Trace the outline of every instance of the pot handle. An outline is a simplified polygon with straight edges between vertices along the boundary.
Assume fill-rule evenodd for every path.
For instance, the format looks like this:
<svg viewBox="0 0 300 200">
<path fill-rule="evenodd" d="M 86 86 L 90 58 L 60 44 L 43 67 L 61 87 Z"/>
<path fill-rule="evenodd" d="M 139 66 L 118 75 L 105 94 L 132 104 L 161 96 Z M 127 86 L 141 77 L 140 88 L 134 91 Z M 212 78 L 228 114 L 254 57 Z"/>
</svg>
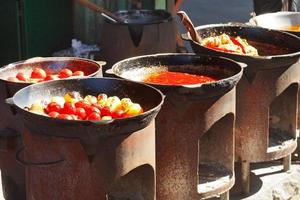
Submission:
<svg viewBox="0 0 300 200">
<path fill-rule="evenodd" d="M 115 74 L 112 69 L 109 69 L 105 71 L 107 74 L 115 75 Z"/>
<path fill-rule="evenodd" d="M 103 66 L 107 64 L 107 62 L 103 61 L 94 61 L 101 66 Z"/>
<path fill-rule="evenodd" d="M 22 159 L 20 154 L 24 151 L 25 147 L 24 145 L 23 147 L 22 147 L 17 151 L 15 157 L 16 155 L 16 158 L 17 162 L 18 162 L 24 166 L 29 166 L 42 167 L 46 167 L 50 165 L 54 165 L 59 164 L 65 161 L 65 159 L 62 155 L 61 158 L 55 161 L 43 162 L 35 162 L 27 161 L 23 159 Z"/>
<path fill-rule="evenodd" d="M 14 102 L 13 101 L 13 97 L 5 99 L 5 103 L 10 105 L 11 106 L 15 106 Z"/>
<path fill-rule="evenodd" d="M 245 64 L 247 63 L 237 62 L 243 69 L 247 67 L 249 65 Z"/>
<path fill-rule="evenodd" d="M 17 110 L 15 109 L 16 105 L 14 104 L 13 97 L 5 99 L 5 103 L 9 105 L 11 109 L 12 114 L 15 115 L 17 114 Z"/>
</svg>

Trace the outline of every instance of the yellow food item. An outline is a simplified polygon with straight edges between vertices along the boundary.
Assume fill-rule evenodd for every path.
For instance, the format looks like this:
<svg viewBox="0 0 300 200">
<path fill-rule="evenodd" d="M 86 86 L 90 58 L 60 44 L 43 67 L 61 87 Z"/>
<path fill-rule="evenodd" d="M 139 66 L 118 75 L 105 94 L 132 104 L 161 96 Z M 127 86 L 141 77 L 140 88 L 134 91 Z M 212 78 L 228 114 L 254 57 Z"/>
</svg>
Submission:
<svg viewBox="0 0 300 200">
<path fill-rule="evenodd" d="M 139 104 L 135 103 L 131 104 L 133 105 L 130 105 L 128 110 L 125 115 L 128 116 L 133 116 L 143 113 L 143 109 L 142 108 Z"/>
<path fill-rule="evenodd" d="M 208 37 L 202 40 L 201 45 L 215 50 L 227 52 L 231 53 L 235 53 L 239 54 L 244 55 L 258 56 L 258 52 L 257 49 L 249 44 L 248 43 L 246 39 L 243 39 L 238 36 L 239 37 L 231 37 L 224 33 L 218 36 Z"/>
</svg>

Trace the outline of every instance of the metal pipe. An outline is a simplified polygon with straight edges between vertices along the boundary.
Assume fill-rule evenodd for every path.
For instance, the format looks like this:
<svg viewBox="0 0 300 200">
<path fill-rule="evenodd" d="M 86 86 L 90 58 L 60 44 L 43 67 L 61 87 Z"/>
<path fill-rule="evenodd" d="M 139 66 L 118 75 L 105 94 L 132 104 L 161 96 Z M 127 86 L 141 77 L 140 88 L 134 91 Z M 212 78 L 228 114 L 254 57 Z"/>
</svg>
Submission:
<svg viewBox="0 0 300 200">
<path fill-rule="evenodd" d="M 229 191 L 226 192 L 220 195 L 220 200 L 229 200 Z"/>
<path fill-rule="evenodd" d="M 242 161 L 241 165 L 241 169 L 242 185 L 242 192 L 247 195 L 250 193 L 250 162 L 248 161 Z"/>
<path fill-rule="evenodd" d="M 289 155 L 283 158 L 283 171 L 285 172 L 290 170 L 291 164 L 291 154 L 289 154 Z"/>
</svg>

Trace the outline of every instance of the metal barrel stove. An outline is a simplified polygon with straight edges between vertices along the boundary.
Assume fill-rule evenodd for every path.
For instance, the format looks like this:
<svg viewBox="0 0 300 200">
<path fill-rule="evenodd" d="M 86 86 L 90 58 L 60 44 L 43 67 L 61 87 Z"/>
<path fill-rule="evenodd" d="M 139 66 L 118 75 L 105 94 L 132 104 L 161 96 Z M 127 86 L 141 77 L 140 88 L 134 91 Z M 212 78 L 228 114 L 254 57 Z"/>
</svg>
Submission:
<svg viewBox="0 0 300 200">
<path fill-rule="evenodd" d="M 177 30 L 176 23 L 171 14 L 163 10 L 132 10 L 130 11 L 117 11 L 115 14 L 124 20 L 124 23 L 113 23 L 107 20 L 104 23 L 103 31 L 100 42 L 101 46 L 105 50 L 101 56 L 101 58 L 107 61 L 109 68 L 118 61 L 134 56 L 138 56 L 148 54 L 170 52 L 176 52 L 176 36 Z"/>
<path fill-rule="evenodd" d="M 141 82 L 151 73 L 161 71 L 163 66 L 168 71 L 183 72 L 187 73 L 213 76 L 218 78 L 217 82 L 203 84 L 174 86 L 170 85 L 154 84 L 152 85 L 163 91 L 166 96 L 165 102 L 156 120 L 156 181 L 157 199 L 204 199 L 220 195 L 224 199 L 228 199 L 228 191 L 233 185 L 235 180 L 234 175 L 234 132 L 235 110 L 235 86 L 242 75 L 242 67 L 238 64 L 231 60 L 220 58 L 201 55 L 187 54 L 159 54 L 132 58 L 121 61 L 115 64 L 108 72 L 120 77 L 131 80 Z"/>
<path fill-rule="evenodd" d="M 56 58 L 35 58 L 10 64 L 1 68 L 0 71 L 0 111 L 3 115 L 0 120 L 0 165 L 2 180 L 3 191 L 5 199 L 17 199 L 19 200 L 26 199 L 25 194 L 25 170 L 23 166 L 17 163 L 15 157 L 17 150 L 21 148 L 23 145 L 22 135 L 23 127 L 22 123 L 17 114 L 9 106 L 5 104 L 5 99 L 12 97 L 17 91 L 31 84 L 30 83 L 12 82 L 5 80 L 9 77 L 14 76 L 19 72 L 26 73 L 36 67 L 57 71 L 57 72 L 63 68 L 68 67 L 80 69 L 90 76 L 102 76 L 101 64 L 83 59 L 73 58 Z"/>
<path fill-rule="evenodd" d="M 270 13 L 264 14 L 254 17 L 249 20 L 250 23 L 254 25 L 259 26 L 266 28 L 277 30 L 285 31 L 295 35 L 299 37 L 300 35 L 299 25 L 300 25 L 299 21 L 300 19 L 300 12 L 277 12 L 275 13 Z M 300 137 L 298 137 L 298 143 L 297 148 L 294 155 L 295 155 L 293 159 L 295 159 L 300 160 Z M 298 110 L 298 120 L 297 124 L 298 130 L 300 126 L 300 113 Z M 298 92 L 298 109 L 300 108 L 300 92 Z M 300 63 L 298 60 L 297 64 L 300 65 Z"/>
<path fill-rule="evenodd" d="M 200 45 L 192 41 L 188 34 L 183 35 L 183 38 L 190 41 L 194 51 L 198 53 L 206 53 L 212 55 L 224 56 L 247 64 L 248 65 L 241 80 L 237 86 L 236 138 L 235 142 L 236 148 L 235 160 L 240 164 L 240 176 L 237 177 L 237 187 L 241 186 L 241 191 L 249 195 L 250 189 L 250 163 L 268 161 L 283 158 L 284 170 L 289 170 L 291 163 L 291 153 L 296 149 L 297 145 L 296 131 L 297 125 L 297 99 L 299 84 L 299 67 L 298 63 L 300 52 L 300 39 L 296 36 L 278 31 L 244 25 L 224 24 L 216 24 L 197 27 L 197 32 L 203 37 L 213 36 L 225 33 L 231 36 L 239 36 L 247 40 L 252 46 L 256 47 L 260 56 L 248 56 L 222 52 L 213 50 Z"/>
<path fill-rule="evenodd" d="M 104 78 L 85 78 L 79 79 L 53 81 L 29 86 L 16 93 L 13 98 L 7 100 L 20 115 L 25 125 L 24 140 L 25 146 L 17 152 L 17 160 L 25 165 L 26 171 L 27 200 L 39 199 L 50 200 L 55 199 L 59 200 L 72 199 L 96 199 L 101 200 L 119 198 L 119 197 L 133 199 L 139 198 L 150 199 L 155 199 L 155 146 L 154 119 L 163 103 L 164 97 L 160 91 L 147 85 L 135 83 L 123 80 Z M 94 95 L 105 93 L 110 96 L 129 97 L 135 102 L 139 102 L 143 107 L 144 113 L 128 118 L 97 121 L 80 121 L 56 119 L 28 112 L 25 108 L 32 104 L 37 99 L 49 99 L 53 96 L 61 96 L 69 91 L 77 91 L 82 95 Z"/>
</svg>

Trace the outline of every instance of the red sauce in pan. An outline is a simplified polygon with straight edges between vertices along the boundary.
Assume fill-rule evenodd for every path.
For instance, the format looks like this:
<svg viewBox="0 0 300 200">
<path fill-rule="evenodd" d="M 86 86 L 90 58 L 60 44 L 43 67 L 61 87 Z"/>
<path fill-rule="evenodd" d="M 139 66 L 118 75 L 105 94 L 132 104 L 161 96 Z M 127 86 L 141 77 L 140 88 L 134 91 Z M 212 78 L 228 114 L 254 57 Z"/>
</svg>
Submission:
<svg viewBox="0 0 300 200">
<path fill-rule="evenodd" d="M 217 79 L 208 76 L 198 75 L 188 74 L 190 73 L 174 72 L 167 71 L 163 72 L 160 72 L 154 73 L 145 78 L 145 80 L 144 81 L 148 83 L 158 84 L 169 85 L 183 85 L 194 84 L 207 83 L 215 81 L 217 81 Z"/>
</svg>

